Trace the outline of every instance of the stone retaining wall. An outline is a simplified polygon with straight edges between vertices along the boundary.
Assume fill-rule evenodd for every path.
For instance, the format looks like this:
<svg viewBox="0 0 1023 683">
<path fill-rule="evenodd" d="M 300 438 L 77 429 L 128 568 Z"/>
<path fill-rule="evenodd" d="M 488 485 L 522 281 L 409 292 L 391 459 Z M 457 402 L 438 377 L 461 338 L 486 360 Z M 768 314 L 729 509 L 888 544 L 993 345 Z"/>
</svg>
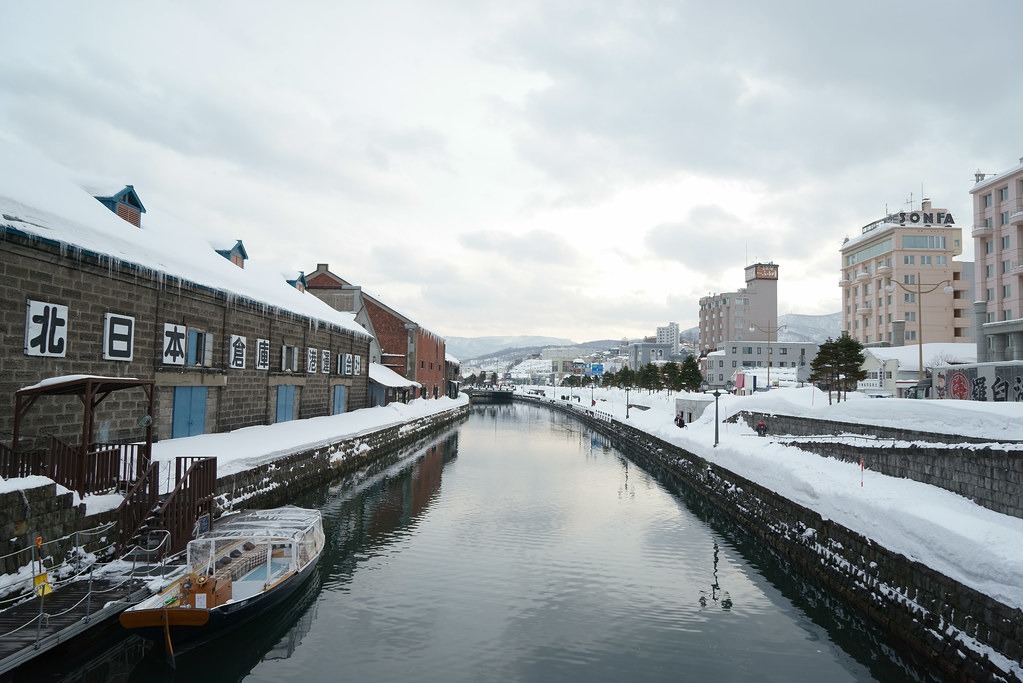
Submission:
<svg viewBox="0 0 1023 683">
<path fill-rule="evenodd" d="M 333 481 L 386 455 L 425 439 L 469 414 L 469 406 L 465 405 L 448 411 L 383 428 L 317 448 L 284 456 L 258 468 L 217 478 L 218 495 L 215 504 L 217 514 L 226 509 L 245 507 L 269 507 L 287 503 L 299 493 L 313 486 Z M 114 521 L 115 510 L 87 516 L 85 504 L 73 505 L 73 493 L 58 494 L 54 483 L 0 494 L 0 573 L 11 574 L 33 561 L 35 537 L 41 536 L 44 542 L 43 553 L 48 566 L 59 563 L 78 548 L 90 553 L 111 551 L 112 531 L 101 532 L 104 526 Z M 93 529 L 101 529 L 94 535 L 85 532 Z"/>
<path fill-rule="evenodd" d="M 861 425 L 747 412 L 742 411 L 735 416 L 751 426 L 763 419 L 769 426 L 770 433 L 787 444 L 821 455 L 863 465 L 867 469 L 940 487 L 974 501 L 978 504 L 1000 513 L 1023 518 L 1023 503 L 1020 493 L 1023 488 L 1023 450 L 1018 443 L 949 436 L 949 443 L 959 444 L 953 447 L 941 446 L 935 440 L 945 435 L 926 434 L 926 439 L 920 438 L 920 433 L 902 429 Z M 787 439 L 783 435 L 813 436 L 846 434 L 850 433 L 870 435 L 872 439 L 835 441 Z M 916 443 L 903 445 L 905 441 L 935 443 L 931 446 Z"/>
<path fill-rule="evenodd" d="M 648 467 L 667 474 L 682 485 L 695 492 L 798 569 L 801 574 L 827 587 L 885 632 L 899 646 L 943 680 L 966 681 L 1022 681 L 1018 673 L 1023 667 L 1023 611 L 1003 604 L 898 553 L 889 550 L 852 531 L 753 482 L 689 452 L 618 421 L 609 423 L 567 406 L 547 403 L 551 408 L 574 415 L 592 429 L 611 438 L 616 447 Z"/>
<path fill-rule="evenodd" d="M 939 434 L 900 428 L 896 428 L 785 415 L 744 411 L 740 411 L 726 421 L 733 422 L 742 420 L 751 426 L 763 419 L 769 426 L 770 433 L 797 436 L 809 436 L 853 434 L 896 441 L 915 441 L 935 443 L 973 443 L 984 444 L 999 443 L 1016 444 L 1017 442 L 986 439 L 950 434 Z"/>
<path fill-rule="evenodd" d="M 445 426 L 465 417 L 470 410 L 468 405 L 452 410 L 385 428 L 316 448 L 287 455 L 261 466 L 218 478 L 215 516 L 226 510 L 246 507 L 265 508 L 287 503 L 298 493 L 315 485 L 333 481 L 350 472 L 365 466 L 385 454 L 407 447 L 434 434 Z"/>
</svg>

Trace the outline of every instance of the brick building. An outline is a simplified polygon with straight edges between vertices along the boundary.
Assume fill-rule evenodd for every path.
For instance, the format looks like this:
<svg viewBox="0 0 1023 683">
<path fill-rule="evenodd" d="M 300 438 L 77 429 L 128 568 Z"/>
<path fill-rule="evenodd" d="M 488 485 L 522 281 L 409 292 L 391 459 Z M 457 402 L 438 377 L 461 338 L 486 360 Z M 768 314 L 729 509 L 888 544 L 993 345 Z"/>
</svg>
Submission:
<svg viewBox="0 0 1023 683">
<path fill-rule="evenodd" d="M 153 427 L 157 440 L 342 412 L 367 406 L 369 335 L 349 314 L 341 313 L 288 285 L 278 274 L 252 267 L 240 242 L 220 254 L 200 231 L 163 215 L 140 217 L 144 210 L 133 187 L 96 197 L 67 179 L 64 172 L 16 146 L 0 144 L 0 336 L 0 443 L 12 438 L 14 391 L 53 377 L 82 374 L 155 380 Z M 26 416 L 21 434 L 29 439 L 52 435 L 72 441 L 80 437 L 81 405 L 72 400 L 44 399 Z M 103 442 L 131 440 L 141 433 L 138 397 L 112 395 L 99 406 L 96 437 Z"/>
<path fill-rule="evenodd" d="M 339 310 L 352 312 L 372 333 L 379 348 L 379 364 L 419 385 L 420 397 L 437 398 L 449 394 L 449 387 L 446 379 L 445 340 L 330 271 L 328 264 L 321 263 L 306 278 L 308 291 Z"/>
</svg>

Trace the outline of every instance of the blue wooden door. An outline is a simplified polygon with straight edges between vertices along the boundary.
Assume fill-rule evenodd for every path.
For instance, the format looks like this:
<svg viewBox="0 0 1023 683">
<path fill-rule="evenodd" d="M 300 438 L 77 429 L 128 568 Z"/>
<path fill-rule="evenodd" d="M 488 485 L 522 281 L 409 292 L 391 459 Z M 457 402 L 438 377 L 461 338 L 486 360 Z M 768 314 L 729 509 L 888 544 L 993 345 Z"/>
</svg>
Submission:
<svg viewBox="0 0 1023 683">
<path fill-rule="evenodd" d="M 335 385 L 333 393 L 333 397 L 332 414 L 339 414 L 345 412 L 346 406 L 346 387 L 342 385 Z"/>
<path fill-rule="evenodd" d="M 277 389 L 275 422 L 281 422 L 293 420 L 294 414 L 295 385 L 279 385 Z"/>
<path fill-rule="evenodd" d="M 191 436 L 205 433 L 206 407 L 207 390 L 205 386 L 189 387 L 175 387 L 174 394 L 172 425 L 172 438 Z"/>
</svg>

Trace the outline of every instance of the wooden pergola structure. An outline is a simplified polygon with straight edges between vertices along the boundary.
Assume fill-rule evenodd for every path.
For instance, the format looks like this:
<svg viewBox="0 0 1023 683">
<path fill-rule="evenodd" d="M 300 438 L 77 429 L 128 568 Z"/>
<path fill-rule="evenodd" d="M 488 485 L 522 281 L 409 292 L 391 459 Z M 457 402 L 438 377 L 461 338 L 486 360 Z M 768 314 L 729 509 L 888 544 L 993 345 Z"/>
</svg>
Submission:
<svg viewBox="0 0 1023 683">
<path fill-rule="evenodd" d="M 91 479 L 87 466 L 91 456 L 96 456 L 103 447 L 110 453 L 110 446 L 97 447 L 94 443 L 95 415 L 97 406 L 115 391 L 137 388 L 142 388 L 146 396 L 146 410 L 138 425 L 145 428 L 145 442 L 134 449 L 131 466 L 119 468 L 127 480 L 132 481 L 151 462 L 155 384 L 153 380 L 85 375 L 69 375 L 47 379 L 34 385 L 15 391 L 15 408 L 12 445 L 13 454 L 16 458 L 20 452 L 19 441 L 23 419 L 39 398 L 46 396 L 76 396 L 82 401 L 83 411 L 81 441 L 74 453 L 76 471 L 70 478 L 74 489 L 82 493 L 93 492 L 87 484 Z M 119 451 L 116 460 L 122 461 Z"/>
</svg>

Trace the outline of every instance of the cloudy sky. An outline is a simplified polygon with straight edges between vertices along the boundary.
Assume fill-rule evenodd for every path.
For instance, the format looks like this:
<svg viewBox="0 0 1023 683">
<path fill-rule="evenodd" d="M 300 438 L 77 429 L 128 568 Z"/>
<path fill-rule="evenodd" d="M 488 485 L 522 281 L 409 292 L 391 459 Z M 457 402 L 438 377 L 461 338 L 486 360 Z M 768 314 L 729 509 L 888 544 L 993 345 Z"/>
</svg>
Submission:
<svg viewBox="0 0 1023 683">
<path fill-rule="evenodd" d="M 294 1 L 58 2 L 35 0 L 5 5 L 0 50 L 0 132 L 83 174 L 134 184 L 149 212 L 171 213 L 226 239 L 242 239 L 252 260 L 310 272 L 320 263 L 444 337 L 541 334 L 580 340 L 644 336 L 672 319 L 685 328 L 697 324 L 699 297 L 742 287 L 745 264 L 770 260 L 780 265 L 779 313 L 825 314 L 839 311 L 839 247 L 863 225 L 925 196 L 954 214 L 972 260 L 970 191 L 975 171 L 1003 172 L 1023 157 L 1023 96 L 1018 67 L 1023 4 L 1016 0 L 819 2 L 815 0 L 658 1 Z"/>
</svg>

